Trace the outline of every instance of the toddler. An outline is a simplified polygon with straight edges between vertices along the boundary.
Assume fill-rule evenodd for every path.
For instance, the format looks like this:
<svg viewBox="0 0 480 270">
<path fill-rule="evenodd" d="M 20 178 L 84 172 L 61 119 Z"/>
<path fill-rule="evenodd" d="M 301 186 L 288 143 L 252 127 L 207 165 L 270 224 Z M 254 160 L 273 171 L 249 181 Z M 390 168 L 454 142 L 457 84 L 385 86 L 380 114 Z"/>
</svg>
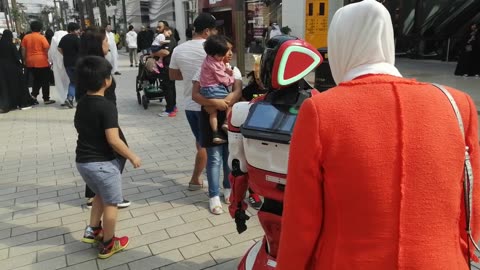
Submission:
<svg viewBox="0 0 480 270">
<path fill-rule="evenodd" d="M 200 80 L 199 80 L 201 88 L 199 93 L 204 97 L 210 99 L 223 99 L 229 94 L 228 87 L 234 83 L 233 70 L 227 67 L 223 60 L 229 49 L 225 37 L 218 35 L 208 37 L 204 44 L 204 48 L 207 55 L 201 67 Z M 205 106 L 205 110 L 209 113 L 209 120 L 213 135 L 213 143 L 217 144 L 226 143 L 225 137 L 218 130 L 217 110 L 213 107 L 209 106 Z"/>
<path fill-rule="evenodd" d="M 170 38 L 172 34 L 172 30 L 168 27 L 164 27 L 164 29 L 163 33 L 158 34 L 154 41 L 153 42 L 151 48 L 152 54 L 157 52 L 161 50 L 162 49 L 168 49 L 168 46 L 170 42 L 171 41 L 166 38 Z M 163 68 L 164 66 L 163 61 L 163 57 L 158 57 L 158 59 L 156 62 L 156 67 L 154 67 L 154 72 L 159 73 L 159 68 Z"/>
</svg>

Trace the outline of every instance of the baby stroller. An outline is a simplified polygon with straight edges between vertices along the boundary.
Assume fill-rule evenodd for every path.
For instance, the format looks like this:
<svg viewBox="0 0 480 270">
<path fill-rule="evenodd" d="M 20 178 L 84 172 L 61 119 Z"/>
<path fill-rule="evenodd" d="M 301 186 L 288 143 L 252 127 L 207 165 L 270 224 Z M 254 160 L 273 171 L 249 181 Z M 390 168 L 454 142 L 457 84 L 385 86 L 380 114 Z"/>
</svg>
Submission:
<svg viewBox="0 0 480 270">
<path fill-rule="evenodd" d="M 147 54 L 140 57 L 140 61 L 137 78 L 136 79 L 136 88 L 137 98 L 139 105 L 143 105 L 144 109 L 148 109 L 149 104 L 150 100 L 158 99 L 161 103 L 165 95 L 164 91 L 162 87 L 162 78 L 169 75 L 166 74 L 166 70 L 161 70 L 158 74 L 153 71 L 153 65 L 156 65 L 154 57 Z M 143 95 L 139 92 L 143 91 Z"/>
</svg>

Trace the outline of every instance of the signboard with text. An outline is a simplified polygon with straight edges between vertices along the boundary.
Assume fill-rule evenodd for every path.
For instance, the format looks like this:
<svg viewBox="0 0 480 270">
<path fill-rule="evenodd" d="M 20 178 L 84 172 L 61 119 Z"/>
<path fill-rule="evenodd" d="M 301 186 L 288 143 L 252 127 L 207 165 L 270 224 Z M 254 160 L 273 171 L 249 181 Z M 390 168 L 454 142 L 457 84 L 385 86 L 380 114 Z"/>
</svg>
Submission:
<svg viewBox="0 0 480 270">
<path fill-rule="evenodd" d="M 328 0 L 306 0 L 305 26 L 305 37 L 306 41 L 312 44 L 315 48 L 327 47 L 328 21 Z"/>
</svg>

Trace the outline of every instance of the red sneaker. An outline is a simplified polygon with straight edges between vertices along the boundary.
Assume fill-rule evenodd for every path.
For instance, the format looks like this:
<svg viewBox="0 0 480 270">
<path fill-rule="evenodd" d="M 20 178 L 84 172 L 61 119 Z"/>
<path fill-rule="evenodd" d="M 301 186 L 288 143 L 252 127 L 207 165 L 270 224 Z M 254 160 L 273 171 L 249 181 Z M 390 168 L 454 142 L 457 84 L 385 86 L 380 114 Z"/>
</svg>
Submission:
<svg viewBox="0 0 480 270">
<path fill-rule="evenodd" d="M 109 245 L 104 247 L 103 242 L 99 247 L 99 251 L 98 258 L 103 259 L 109 258 L 110 257 L 114 254 L 123 250 L 127 247 L 129 243 L 129 239 L 126 235 L 122 237 L 113 237 Z"/>
<path fill-rule="evenodd" d="M 96 243 L 102 239 L 103 237 L 103 231 L 101 226 L 96 228 L 95 228 L 88 226 L 87 226 L 85 230 L 83 238 L 81 240 L 82 242 L 92 244 Z"/>
</svg>

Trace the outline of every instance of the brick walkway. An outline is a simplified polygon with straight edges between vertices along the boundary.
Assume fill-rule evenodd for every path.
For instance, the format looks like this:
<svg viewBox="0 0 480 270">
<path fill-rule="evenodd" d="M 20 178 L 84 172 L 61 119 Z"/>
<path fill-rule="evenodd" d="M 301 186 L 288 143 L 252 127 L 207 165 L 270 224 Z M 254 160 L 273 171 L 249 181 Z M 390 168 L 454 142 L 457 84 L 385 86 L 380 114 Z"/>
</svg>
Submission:
<svg viewBox="0 0 480 270">
<path fill-rule="evenodd" d="M 26 111 L 14 111 L 0 116 L 0 228 L 0 261 L 2 270 L 46 269 L 117 269 L 234 269 L 240 256 L 263 235 L 256 217 L 249 221 L 249 230 L 240 236 L 236 233 L 234 224 L 228 214 L 216 216 L 209 213 L 207 191 L 189 192 L 187 187 L 194 161 L 193 139 L 183 111 L 182 91 L 178 91 L 179 112 L 176 118 L 161 118 L 156 115 L 164 109 L 164 103 L 153 102 L 147 111 L 137 104 L 135 89 L 136 68 L 121 68 L 122 76 L 116 76 L 118 85 L 117 89 L 119 120 L 130 146 L 143 160 L 141 169 L 133 169 L 129 163 L 123 176 L 123 188 L 125 197 L 133 202 L 131 207 L 119 211 L 118 235 L 128 235 L 132 239 L 126 251 L 107 260 L 96 260 L 96 249 L 79 241 L 89 218 L 89 210 L 83 207 L 84 183 L 75 168 L 76 131 L 73 126 L 74 110 L 63 109 L 57 104 L 47 106 L 41 105 Z M 122 66 L 127 66 L 126 58 L 122 57 Z"/>
<path fill-rule="evenodd" d="M 240 236 L 236 233 L 234 224 L 228 215 L 213 216 L 208 211 L 206 191 L 190 192 L 187 187 L 194 159 L 193 139 L 183 112 L 182 91 L 178 89 L 179 114 L 174 118 L 160 118 L 155 115 L 164 109 L 164 105 L 153 101 L 147 111 L 137 104 L 135 93 L 135 83 L 136 69 L 127 67 L 126 57 L 121 55 L 122 76 L 116 76 L 118 84 L 117 92 L 120 123 L 131 147 L 143 160 L 143 166 L 135 171 L 128 163 L 124 174 L 123 187 L 126 198 L 132 201 L 132 206 L 119 212 L 118 234 L 131 236 L 131 243 L 126 251 L 106 260 L 96 260 L 96 249 L 79 241 L 89 218 L 89 210 L 82 207 L 84 184 L 74 166 L 76 134 L 73 124 L 74 110 L 63 109 L 57 104 L 47 106 L 41 105 L 27 111 L 14 111 L 0 116 L 0 262 L 2 270 L 17 269 L 70 269 L 114 269 L 118 270 L 167 269 L 234 269 L 240 256 L 262 236 L 262 231 L 255 216 L 248 222 L 249 230 Z M 416 62 L 401 59 L 399 66 L 405 75 L 446 84 L 466 90 L 473 96 L 476 102 L 480 101 L 480 92 L 476 91 L 480 79 L 452 77 L 454 63 Z"/>
</svg>

